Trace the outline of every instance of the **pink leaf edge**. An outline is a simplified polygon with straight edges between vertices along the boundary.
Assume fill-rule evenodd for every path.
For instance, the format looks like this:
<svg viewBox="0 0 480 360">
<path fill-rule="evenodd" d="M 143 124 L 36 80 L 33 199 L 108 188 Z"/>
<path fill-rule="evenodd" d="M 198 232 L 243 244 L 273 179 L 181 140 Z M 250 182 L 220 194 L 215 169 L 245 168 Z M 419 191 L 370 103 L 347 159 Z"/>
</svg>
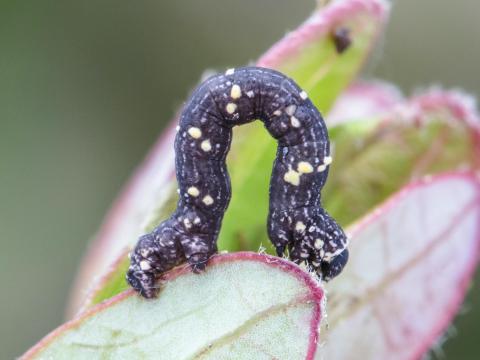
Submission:
<svg viewBox="0 0 480 360">
<path fill-rule="evenodd" d="M 328 122 L 329 126 L 333 126 L 354 120 L 361 120 L 375 116 L 383 115 L 392 112 L 397 105 L 405 101 L 400 90 L 392 84 L 381 80 L 363 80 L 354 83 L 338 98 L 328 116 Z"/>
<path fill-rule="evenodd" d="M 308 273 L 295 264 L 287 260 L 265 254 L 261 254 L 250 252 L 237 252 L 235 253 L 214 255 L 209 261 L 208 267 L 214 266 L 228 262 L 236 262 L 240 261 L 249 262 L 258 262 L 285 272 L 290 274 L 300 282 L 303 283 L 309 292 L 302 300 L 314 303 L 313 310 L 309 325 L 310 331 L 306 360 L 313 360 L 316 352 L 319 340 L 319 328 L 322 317 L 324 293 L 318 282 Z M 31 359 L 63 333 L 71 329 L 78 327 L 83 321 L 108 308 L 132 296 L 138 296 L 131 288 L 95 306 L 57 328 L 47 335 L 20 357 L 21 360 Z M 185 274 L 191 274 L 189 266 L 183 265 L 173 269 L 164 275 L 162 280 L 166 281 L 170 281 Z"/>
<path fill-rule="evenodd" d="M 433 87 L 413 97 L 407 101 L 398 105 L 395 109 L 394 114 L 398 114 L 410 121 L 417 124 L 421 124 L 424 120 L 423 114 L 443 109 L 447 110 L 457 120 L 461 121 L 466 126 L 472 130 L 476 145 L 475 151 L 480 154 L 480 119 L 475 98 L 461 90 L 456 89 L 450 90 L 446 90 L 439 87 Z"/>
<path fill-rule="evenodd" d="M 275 68 L 282 62 L 298 53 L 299 49 L 306 43 L 314 41 L 328 32 L 337 24 L 340 24 L 343 20 L 348 19 L 351 14 L 362 12 L 368 13 L 381 22 L 386 22 L 389 15 L 390 6 L 389 3 L 383 0 L 342 0 L 335 1 L 315 13 L 299 28 L 295 31 L 288 34 L 283 39 L 278 42 L 264 55 L 258 61 L 258 66 L 270 67 Z"/>
<path fill-rule="evenodd" d="M 122 234 L 135 234 L 138 238 L 141 234 L 137 221 L 127 219 L 146 219 L 149 208 L 147 199 L 158 189 L 166 186 L 174 177 L 174 158 L 173 145 L 175 134 L 176 117 L 162 134 L 143 162 L 137 169 L 131 179 L 121 192 L 104 219 L 99 231 L 92 240 L 81 264 L 71 292 L 66 313 L 68 317 L 76 313 L 84 298 L 95 286 L 96 275 L 104 273 L 127 245 Z M 258 60 L 257 65 L 272 68 L 276 68 L 284 58 L 291 58 L 304 44 L 321 37 L 336 24 L 349 17 L 352 13 L 363 12 L 371 14 L 383 22 L 388 18 L 390 5 L 384 0 L 340 0 L 333 3 L 317 11 L 303 24 L 275 44 Z"/>
</svg>

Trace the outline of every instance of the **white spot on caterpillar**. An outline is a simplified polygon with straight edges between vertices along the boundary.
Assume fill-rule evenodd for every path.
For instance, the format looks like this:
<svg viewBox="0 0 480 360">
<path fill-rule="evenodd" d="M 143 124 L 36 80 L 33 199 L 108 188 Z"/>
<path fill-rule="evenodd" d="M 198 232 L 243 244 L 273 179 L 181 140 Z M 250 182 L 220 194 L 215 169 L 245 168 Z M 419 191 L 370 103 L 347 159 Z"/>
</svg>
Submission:
<svg viewBox="0 0 480 360">
<path fill-rule="evenodd" d="M 206 152 L 210 151 L 212 147 L 211 146 L 210 140 L 208 139 L 203 141 L 202 141 L 201 145 L 201 149 Z"/>
<path fill-rule="evenodd" d="M 299 162 L 297 166 L 297 170 L 298 172 L 303 174 L 312 173 L 313 171 L 313 166 L 308 162 L 303 161 Z"/>
<path fill-rule="evenodd" d="M 254 96 L 254 92 L 251 90 L 246 93 L 249 98 L 253 98 Z"/>
<path fill-rule="evenodd" d="M 187 193 L 192 196 L 195 197 L 199 196 L 200 192 L 198 188 L 194 186 L 187 188 Z"/>
<path fill-rule="evenodd" d="M 237 105 L 233 103 L 229 103 L 226 105 L 226 109 L 227 113 L 232 114 L 236 111 L 237 107 Z"/>
<path fill-rule="evenodd" d="M 282 111 L 278 109 L 276 110 L 272 113 L 276 116 L 280 116 L 282 112 L 280 112 Z"/>
<path fill-rule="evenodd" d="M 176 127 L 176 128 L 177 133 L 180 129 L 180 127 L 178 124 Z"/>
<path fill-rule="evenodd" d="M 240 98 L 242 94 L 240 86 L 235 84 L 235 85 L 232 86 L 231 90 L 230 95 L 232 99 L 236 99 Z"/>
<path fill-rule="evenodd" d="M 317 171 L 320 172 L 322 172 L 326 170 L 326 165 L 322 164 L 323 165 L 319 165 L 317 168 Z"/>
<path fill-rule="evenodd" d="M 300 175 L 302 175 L 294 170 L 290 169 L 289 171 L 284 174 L 284 181 L 291 184 L 295 186 L 298 186 L 300 183 Z"/>
<path fill-rule="evenodd" d="M 146 249 L 141 249 L 140 252 L 141 256 L 145 258 L 148 257 L 149 253 L 150 252 Z"/>
<path fill-rule="evenodd" d="M 330 252 L 326 253 L 324 259 L 322 260 L 329 262 L 334 258 L 342 253 L 345 249 L 343 248 L 341 248 L 332 253 Z"/>
<path fill-rule="evenodd" d="M 322 164 L 317 167 L 317 171 L 320 172 L 322 172 L 326 170 L 327 166 L 331 164 L 333 159 L 332 158 L 331 156 L 325 156 L 323 160 L 323 164 Z"/>
<path fill-rule="evenodd" d="M 308 98 L 308 94 L 304 91 L 301 91 L 300 93 L 300 97 L 304 100 L 306 100 Z"/>
<path fill-rule="evenodd" d="M 213 199 L 210 195 L 206 195 L 202 200 L 204 204 L 208 206 L 213 204 L 214 200 Z"/>
<path fill-rule="evenodd" d="M 140 269 L 144 271 L 146 270 L 150 270 L 151 268 L 151 267 L 148 261 L 146 260 L 142 260 L 141 262 L 140 260 L 139 266 L 140 264 Z"/>
<path fill-rule="evenodd" d="M 306 228 L 305 224 L 302 221 L 298 221 L 295 226 L 295 230 L 298 232 L 304 232 Z"/>
<path fill-rule="evenodd" d="M 202 135 L 202 133 L 200 129 L 196 127 L 191 127 L 188 129 L 188 133 L 192 138 L 197 139 L 201 137 Z"/>
<path fill-rule="evenodd" d="M 323 248 L 324 243 L 322 239 L 318 238 L 317 240 L 316 238 L 314 245 L 315 249 L 319 250 Z"/>
<path fill-rule="evenodd" d="M 303 251 L 300 255 L 301 258 L 308 258 L 309 257 L 308 253 L 303 253 Z"/>
<path fill-rule="evenodd" d="M 235 71 L 235 69 L 233 68 L 228 69 L 225 73 L 225 75 L 233 75 Z"/>
<path fill-rule="evenodd" d="M 183 222 L 186 229 L 190 229 L 192 226 L 190 220 L 187 218 L 185 218 Z"/>
<path fill-rule="evenodd" d="M 285 109 L 285 111 L 289 116 L 293 116 L 297 108 L 298 107 L 294 104 L 293 104 L 289 106 Z"/>
<path fill-rule="evenodd" d="M 300 121 L 296 118 L 297 117 L 291 116 L 290 121 L 292 126 L 296 128 L 299 128 L 301 124 L 300 125 Z"/>
<path fill-rule="evenodd" d="M 199 224 L 201 221 L 199 217 L 195 217 L 194 222 L 194 224 Z"/>
</svg>

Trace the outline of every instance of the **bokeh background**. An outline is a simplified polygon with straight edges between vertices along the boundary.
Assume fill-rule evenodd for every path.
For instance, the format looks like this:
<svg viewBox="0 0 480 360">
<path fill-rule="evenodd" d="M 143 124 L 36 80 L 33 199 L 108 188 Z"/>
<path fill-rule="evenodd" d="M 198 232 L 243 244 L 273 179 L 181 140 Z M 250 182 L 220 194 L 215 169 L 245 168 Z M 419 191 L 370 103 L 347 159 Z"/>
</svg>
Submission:
<svg viewBox="0 0 480 360">
<path fill-rule="evenodd" d="M 69 290 L 82 255 L 114 198 L 205 69 L 242 65 L 253 60 L 274 42 L 305 19 L 315 5 L 314 0 L 202 0 L 154 1 L 108 0 L 86 1 L 56 0 L 0 1 L 0 312 L 0 359 L 10 359 L 19 355 L 49 331 L 61 323 Z M 397 0 L 384 40 L 373 55 L 364 75 L 393 80 L 406 94 L 431 84 L 463 88 L 478 96 L 480 92 L 479 66 L 480 62 L 480 2 L 473 0 Z M 450 340 L 432 356 L 450 359 L 478 359 L 480 352 L 480 285 L 474 284 L 461 314 L 449 333 Z"/>
</svg>

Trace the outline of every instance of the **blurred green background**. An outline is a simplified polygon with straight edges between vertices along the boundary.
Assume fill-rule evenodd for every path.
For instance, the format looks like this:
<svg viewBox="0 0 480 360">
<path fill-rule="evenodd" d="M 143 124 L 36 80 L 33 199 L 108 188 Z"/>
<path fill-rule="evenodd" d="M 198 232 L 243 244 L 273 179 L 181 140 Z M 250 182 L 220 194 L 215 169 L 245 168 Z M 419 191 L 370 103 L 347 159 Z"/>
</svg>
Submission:
<svg viewBox="0 0 480 360">
<path fill-rule="evenodd" d="M 49 331 L 61 323 L 68 292 L 88 240 L 94 234 L 113 199 L 205 69 L 241 65 L 252 61 L 275 41 L 302 22 L 315 6 L 313 0 L 258 0 L 98 1 L 0 1 L 0 274 L 1 280 L 0 359 L 9 359 L 19 355 Z M 395 81 L 407 95 L 414 89 L 432 84 L 461 87 L 478 96 L 480 89 L 479 2 L 472 0 L 397 0 L 385 38 L 373 55 L 365 74 Z M 480 331 L 480 286 L 475 286 L 464 307 L 467 311 L 458 317 L 449 335 L 455 335 L 443 347 L 443 356 L 449 359 L 477 359 L 480 348 L 477 338 Z"/>
</svg>

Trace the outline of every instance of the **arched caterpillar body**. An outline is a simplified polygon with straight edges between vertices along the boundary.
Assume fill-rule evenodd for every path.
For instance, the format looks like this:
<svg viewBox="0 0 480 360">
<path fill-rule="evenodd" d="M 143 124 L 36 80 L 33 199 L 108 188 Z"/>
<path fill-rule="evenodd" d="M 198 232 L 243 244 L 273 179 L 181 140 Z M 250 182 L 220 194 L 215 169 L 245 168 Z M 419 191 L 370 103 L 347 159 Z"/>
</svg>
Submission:
<svg viewBox="0 0 480 360">
<path fill-rule="evenodd" d="M 305 262 L 326 280 L 334 277 L 342 270 L 348 259 L 347 240 L 343 231 L 321 206 L 320 191 L 326 180 L 331 159 L 327 128 L 319 112 L 302 89 L 292 80 L 277 71 L 255 67 L 235 68 L 225 73 L 213 76 L 201 84 L 193 93 L 182 112 L 175 141 L 176 173 L 179 189 L 179 199 L 175 212 L 150 233 L 141 237 L 131 254 L 131 263 L 127 275 L 128 283 L 145 297 L 150 298 L 156 296 L 155 281 L 160 274 L 187 260 L 195 273 L 203 270 L 210 256 L 217 252 L 216 243 L 224 213 L 228 206 L 231 194 L 230 181 L 225 161 L 231 143 L 232 127 L 260 119 L 268 131 L 279 143 L 271 177 L 268 223 L 268 234 L 280 257 L 288 249 L 290 259 L 297 263 Z"/>
</svg>

